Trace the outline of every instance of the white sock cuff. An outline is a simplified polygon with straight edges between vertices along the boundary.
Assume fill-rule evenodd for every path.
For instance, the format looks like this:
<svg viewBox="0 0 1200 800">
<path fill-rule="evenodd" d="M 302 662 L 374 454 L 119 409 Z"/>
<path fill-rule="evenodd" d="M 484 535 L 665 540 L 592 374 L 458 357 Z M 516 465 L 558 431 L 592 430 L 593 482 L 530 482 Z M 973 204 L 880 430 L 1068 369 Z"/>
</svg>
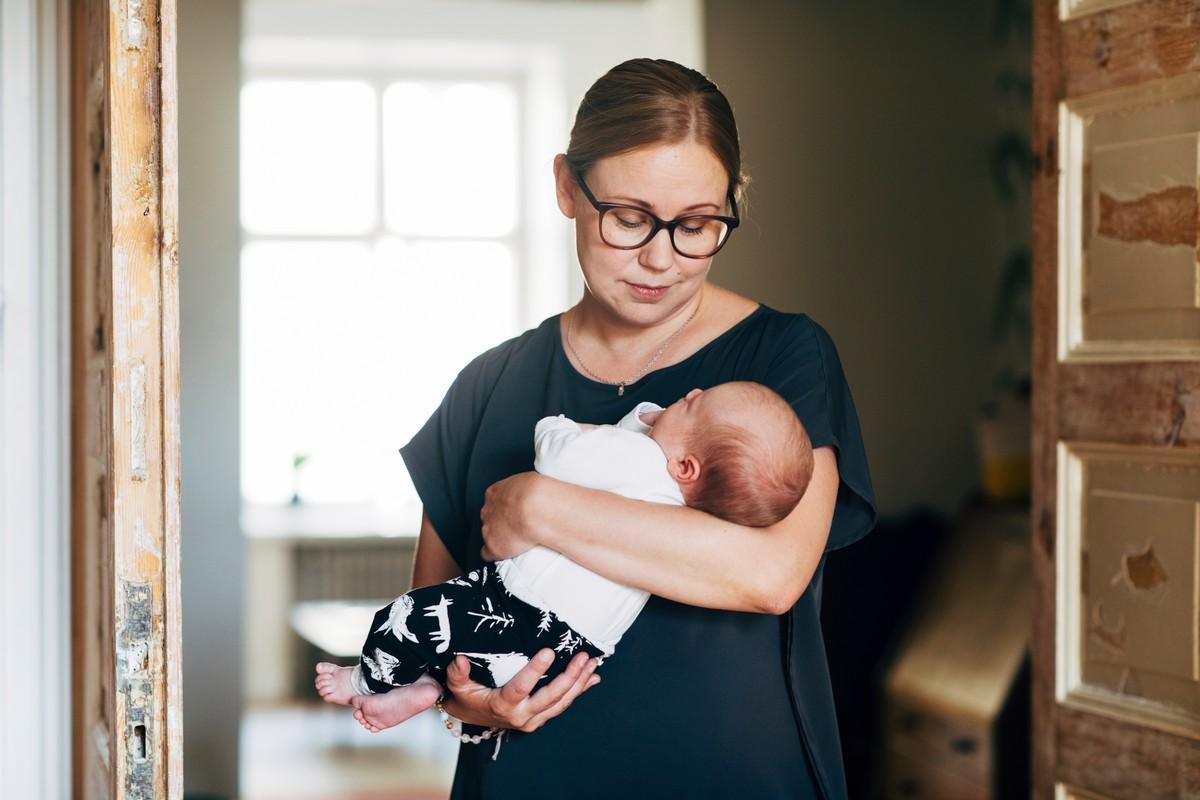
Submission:
<svg viewBox="0 0 1200 800">
<path fill-rule="evenodd" d="M 359 695 L 370 695 L 374 693 L 367 684 L 362 674 L 362 669 L 361 662 L 353 667 L 350 679 L 350 684 L 355 693 Z"/>
</svg>

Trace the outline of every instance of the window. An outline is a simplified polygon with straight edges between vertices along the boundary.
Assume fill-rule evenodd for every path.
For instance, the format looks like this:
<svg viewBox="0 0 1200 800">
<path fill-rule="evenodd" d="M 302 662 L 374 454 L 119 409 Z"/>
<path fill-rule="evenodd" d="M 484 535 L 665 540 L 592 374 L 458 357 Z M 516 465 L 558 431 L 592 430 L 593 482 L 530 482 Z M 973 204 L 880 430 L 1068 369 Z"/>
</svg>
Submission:
<svg viewBox="0 0 1200 800">
<path fill-rule="evenodd" d="M 350 4 L 333 0 L 244 0 L 243 9 L 241 385 L 243 528 L 252 535 L 414 534 L 421 507 L 397 452 L 435 408 L 459 369 L 478 353 L 563 309 L 582 292 L 569 223 L 557 211 L 551 174 L 553 155 L 565 149 L 573 113 L 588 86 L 612 64 L 649 53 L 703 68 L 702 4 L 695 0 L 645 0 L 635 3 L 575 0 L 570 3 L 366 0 Z M 304 501 L 302 514 L 279 514 L 295 491 Z M 294 478 L 293 458 L 309 454 Z"/>
<path fill-rule="evenodd" d="M 521 331 L 518 306 L 523 219 L 519 137 L 520 85 L 488 75 L 440 77 L 365 74 L 347 77 L 252 77 L 244 83 L 241 100 L 241 214 L 243 227 L 241 321 L 242 491 L 251 504 L 285 504 L 294 496 L 310 504 L 352 504 L 382 513 L 384 529 L 411 533 L 421 507 L 396 449 L 410 438 L 436 406 L 459 369 L 475 355 Z"/>
</svg>

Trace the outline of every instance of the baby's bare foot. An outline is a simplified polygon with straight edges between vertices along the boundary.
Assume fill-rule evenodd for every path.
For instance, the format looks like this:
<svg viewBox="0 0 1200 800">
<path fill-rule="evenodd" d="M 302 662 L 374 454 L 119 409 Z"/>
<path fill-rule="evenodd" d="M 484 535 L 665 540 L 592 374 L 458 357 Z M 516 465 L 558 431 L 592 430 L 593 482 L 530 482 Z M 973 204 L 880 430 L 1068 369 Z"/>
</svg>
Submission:
<svg viewBox="0 0 1200 800">
<path fill-rule="evenodd" d="M 351 685 L 351 675 L 353 667 L 340 666 L 327 662 L 321 662 L 316 665 L 315 687 L 325 701 L 331 703 L 345 705 L 350 704 L 351 698 L 358 696 Z"/>
<path fill-rule="evenodd" d="M 441 686 L 429 676 L 424 676 L 411 685 L 395 688 L 385 693 L 364 696 L 355 694 L 349 702 L 355 708 L 354 717 L 368 731 L 376 733 L 401 723 L 433 705 L 441 693 Z"/>
</svg>

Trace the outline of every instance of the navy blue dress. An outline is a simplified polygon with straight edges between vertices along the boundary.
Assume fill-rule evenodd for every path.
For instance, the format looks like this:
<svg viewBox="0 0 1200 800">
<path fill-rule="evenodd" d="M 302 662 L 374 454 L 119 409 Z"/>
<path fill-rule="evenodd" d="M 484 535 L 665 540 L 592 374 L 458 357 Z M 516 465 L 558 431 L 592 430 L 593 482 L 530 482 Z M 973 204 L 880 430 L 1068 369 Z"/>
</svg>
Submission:
<svg viewBox="0 0 1200 800">
<path fill-rule="evenodd" d="M 496 762 L 490 745 L 462 745 L 451 797 L 455 799 L 592 797 L 785 798 L 845 798 L 846 789 L 828 669 L 821 634 L 814 581 L 789 612 L 780 616 L 697 608 L 653 596 L 601 669 L 602 683 L 581 695 L 566 712 L 531 734 L 510 731 Z M 834 446 L 841 478 L 827 551 L 851 544 L 872 529 L 877 513 L 857 416 L 834 344 L 824 329 L 807 316 L 761 306 L 685 360 L 648 373 L 618 397 L 615 387 L 586 378 L 569 363 L 562 346 L 558 315 L 476 357 L 459 373 L 437 410 L 401 452 L 424 507 L 446 547 L 465 572 L 482 564 L 480 511 L 488 485 L 533 467 L 532 429 L 540 417 L 561 413 L 581 422 L 614 423 L 640 400 L 668 405 L 694 387 L 705 388 L 730 380 L 754 380 L 779 392 L 794 408 L 816 447 Z"/>
</svg>

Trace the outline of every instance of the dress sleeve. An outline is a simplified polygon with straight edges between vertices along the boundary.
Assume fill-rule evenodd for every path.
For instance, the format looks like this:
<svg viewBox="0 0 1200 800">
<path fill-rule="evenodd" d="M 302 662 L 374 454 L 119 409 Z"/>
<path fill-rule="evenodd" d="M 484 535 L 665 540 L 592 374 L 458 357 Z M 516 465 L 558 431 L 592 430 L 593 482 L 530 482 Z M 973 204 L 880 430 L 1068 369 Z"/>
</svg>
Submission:
<svg viewBox="0 0 1200 800">
<path fill-rule="evenodd" d="M 826 547 L 826 552 L 844 547 L 862 538 L 873 528 L 877 517 L 876 504 L 857 414 L 835 345 L 827 332 L 818 324 L 804 314 L 793 315 L 777 342 L 778 348 L 770 362 L 762 382 L 777 392 L 791 404 L 808 433 L 814 449 L 831 445 L 836 455 L 840 480 L 832 524 Z"/>
<path fill-rule="evenodd" d="M 467 473 L 482 417 L 496 379 L 495 370 L 491 368 L 491 350 L 475 359 L 460 371 L 437 408 L 410 441 L 399 450 L 412 482 L 435 529 L 449 552 L 464 571 L 468 563 L 467 544 L 470 528 L 466 516 Z"/>
</svg>

